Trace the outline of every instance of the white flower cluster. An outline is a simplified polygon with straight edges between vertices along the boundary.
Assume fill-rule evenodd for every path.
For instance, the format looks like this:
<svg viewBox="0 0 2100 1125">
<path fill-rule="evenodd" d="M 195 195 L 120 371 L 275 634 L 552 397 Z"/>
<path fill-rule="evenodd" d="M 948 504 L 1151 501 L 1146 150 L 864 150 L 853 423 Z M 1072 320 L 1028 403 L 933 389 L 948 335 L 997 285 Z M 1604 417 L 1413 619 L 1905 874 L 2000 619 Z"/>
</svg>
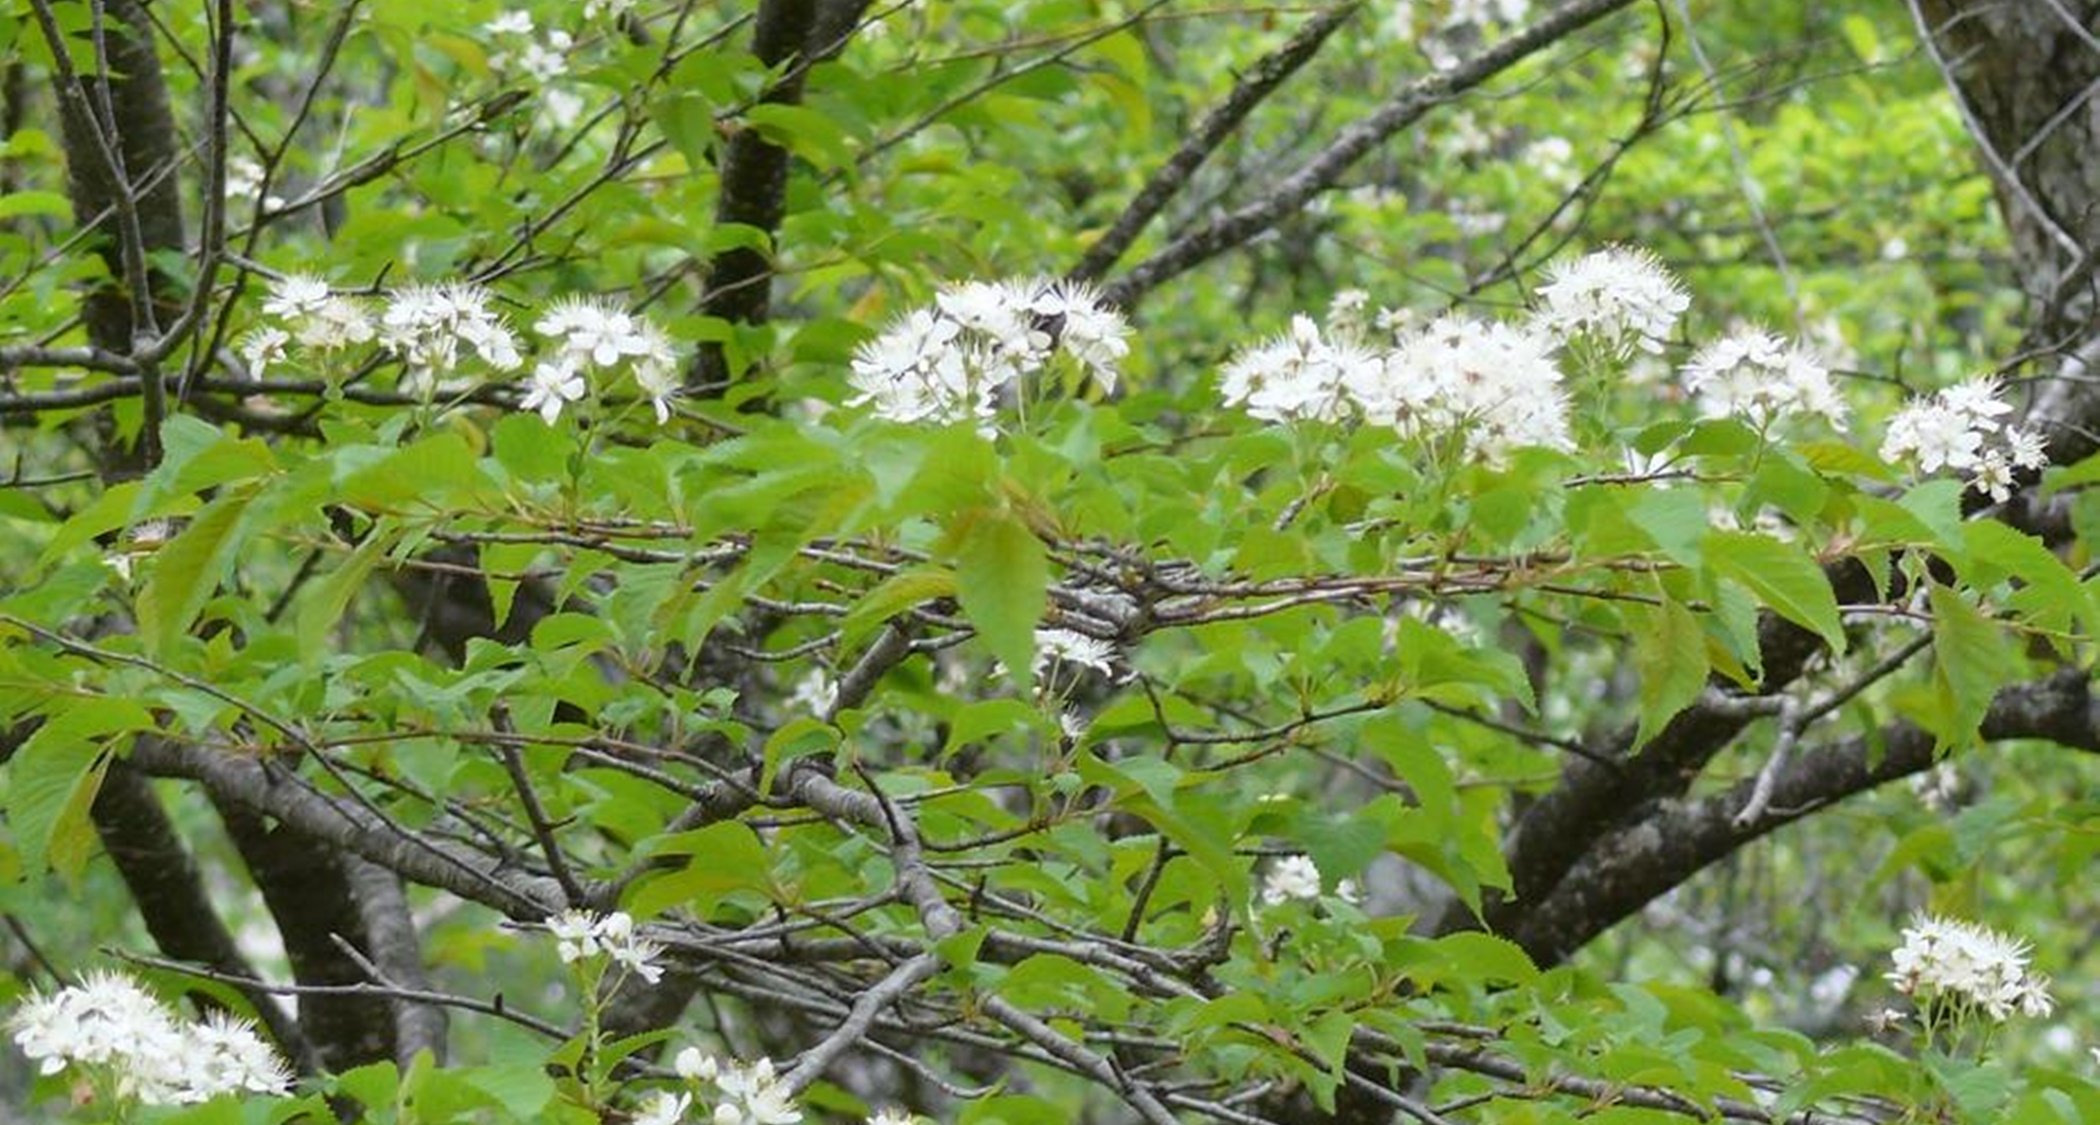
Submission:
<svg viewBox="0 0 2100 1125">
<path fill-rule="evenodd" d="M 256 201 L 262 194 L 264 169 L 258 161 L 250 157 L 235 155 L 226 160 L 224 193 L 227 201 Z M 287 203 L 282 197 L 273 194 L 260 198 L 265 212 L 281 210 Z"/>
<path fill-rule="evenodd" d="M 278 319 L 289 332 L 289 338 L 305 347 L 328 350 L 366 343 L 376 336 L 376 326 L 361 301 L 333 293 L 325 281 L 310 276 L 293 274 L 272 283 L 262 308 L 264 314 Z M 265 328 L 258 333 L 274 332 L 279 355 L 287 337 L 285 331 Z M 250 366 L 260 375 L 260 364 L 251 359 Z"/>
<path fill-rule="evenodd" d="M 1105 675 L 1113 675 L 1113 662 L 1117 655 L 1116 646 L 1112 643 L 1070 630 L 1055 628 L 1038 628 L 1034 635 L 1036 653 L 1033 673 L 1040 678 L 1052 664 L 1090 668 Z"/>
<path fill-rule="evenodd" d="M 547 927 L 557 940 L 557 954 L 564 964 L 606 956 L 615 964 L 653 984 L 661 978 L 662 970 L 654 961 L 664 951 L 658 943 L 637 936 L 634 919 L 622 911 L 599 916 L 579 910 L 569 910 L 549 921 Z"/>
<path fill-rule="evenodd" d="M 230 1092 L 283 1093 L 292 1080 L 289 1067 L 247 1021 L 218 1010 L 197 1022 L 184 1021 L 124 974 L 103 972 L 90 975 L 81 984 L 27 1000 L 8 1021 L 16 1044 L 47 1076 L 74 1064 L 106 1070 L 114 1077 L 117 1095 L 148 1105 L 193 1104 Z"/>
<path fill-rule="evenodd" d="M 1740 329 L 1703 347 L 1682 369 L 1685 386 L 1708 417 L 1738 416 L 1761 428 L 1802 414 L 1821 415 L 1837 430 L 1845 430 L 1847 409 L 1830 379 L 1828 369 L 1809 352 L 1766 331 Z"/>
<path fill-rule="evenodd" d="M 472 349 L 493 371 L 512 372 L 523 363 L 517 341 L 501 314 L 490 309 L 491 296 L 486 289 L 467 283 L 448 282 L 413 286 L 391 292 L 381 314 L 379 336 L 382 343 L 404 361 L 408 370 L 406 383 L 420 393 L 434 392 L 441 378 L 458 369 L 465 349 Z"/>
<path fill-rule="evenodd" d="M 1943 467 L 1971 473 L 1970 486 L 2000 503 L 2009 498 L 2015 470 L 2043 468 L 2048 463 L 2044 440 L 2038 432 L 2010 426 L 1999 419 L 2013 408 L 2001 398 L 2001 386 L 1995 376 L 1974 378 L 1912 402 L 1891 419 L 1879 455 L 1887 461 L 1910 459 L 1922 473 L 1932 473 Z"/>
<path fill-rule="evenodd" d="M 543 39 L 535 36 L 535 28 L 530 12 L 510 10 L 483 25 L 483 31 L 501 47 L 487 57 L 490 67 L 498 72 L 517 71 L 538 82 L 550 82 L 564 75 L 568 69 L 567 53 L 574 45 L 573 37 L 566 31 L 552 28 Z"/>
<path fill-rule="evenodd" d="M 1360 389 L 1374 383 L 1382 360 L 1378 354 L 1337 332 L 1334 340 L 1327 339 L 1309 316 L 1297 315 L 1286 333 L 1240 352 L 1220 372 L 1220 392 L 1227 405 L 1242 405 L 1250 416 L 1269 421 L 1307 420 L 1333 422 L 1350 416 Z M 1353 334 L 1354 317 L 1344 322 Z"/>
<path fill-rule="evenodd" d="M 1571 447 L 1566 404 L 1550 341 L 1517 327 L 1452 314 L 1412 332 L 1399 332 L 1396 347 L 1382 353 L 1343 339 L 1328 340 L 1308 317 L 1295 317 L 1290 332 L 1239 353 L 1221 370 L 1220 391 L 1227 405 L 1241 405 L 1254 417 L 1275 421 L 1339 421 L 1357 414 L 1372 422 L 1392 426 L 1409 436 L 1462 432 L 1468 454 L 1495 459 L 1520 446 Z"/>
<path fill-rule="evenodd" d="M 1611 247 L 1548 268 L 1547 283 L 1537 290 L 1543 303 L 1534 315 L 1534 324 L 1563 342 L 1582 335 L 1601 341 L 1623 357 L 1636 348 L 1654 355 L 1661 353 L 1676 322 L 1689 307 L 1690 297 L 1681 284 L 1650 251 L 1636 248 Z"/>
<path fill-rule="evenodd" d="M 425 396 L 440 390 L 440 380 L 459 372 L 470 354 L 496 373 L 509 373 L 524 364 L 520 343 L 486 289 L 459 281 L 409 287 L 389 292 L 376 318 L 363 300 L 332 292 L 326 281 L 296 273 L 272 282 L 261 312 L 277 321 L 250 331 L 236 347 L 254 377 L 283 362 L 289 344 L 326 351 L 377 340 L 405 362 L 402 388 Z M 668 421 L 679 386 L 677 353 L 667 334 L 649 319 L 602 298 L 567 297 L 552 303 L 533 327 L 550 345 L 529 378 L 520 405 L 538 412 L 552 425 L 568 405 L 582 399 L 588 391 L 587 372 L 626 372 L 652 404 L 659 422 Z"/>
<path fill-rule="evenodd" d="M 2026 943 L 1973 923 L 1920 913 L 1902 933 L 1904 943 L 1892 953 L 1893 969 L 1886 977 L 1898 991 L 1921 1001 L 1946 1000 L 1973 1008 L 2001 1022 L 2016 1011 L 2033 1018 L 2047 1017 L 2054 1009 L 2048 977 L 2028 972 L 2029 947 Z"/>
<path fill-rule="evenodd" d="M 584 371 L 615 371 L 624 365 L 651 404 L 660 423 L 670 419 L 670 402 L 679 388 L 678 359 L 669 337 L 646 316 L 630 312 L 603 298 L 564 298 L 552 306 L 533 327 L 543 337 L 560 342 L 556 351 L 536 364 L 527 398 L 521 405 L 538 410 L 551 425 L 557 419 L 565 403 L 578 400 L 585 392 Z"/>
<path fill-rule="evenodd" d="M 1323 881 L 1321 873 L 1311 857 L 1295 855 L 1277 859 L 1267 870 L 1260 893 L 1263 903 L 1273 906 L 1292 900 L 1312 900 L 1321 897 Z M 1356 903 L 1361 902 L 1361 893 L 1353 879 L 1343 879 L 1337 885 L 1336 896 L 1347 902 Z"/>
<path fill-rule="evenodd" d="M 993 417 L 997 393 L 1043 368 L 1059 349 L 1076 359 L 1104 389 L 1113 391 L 1129 347 L 1127 322 L 1091 288 L 1079 283 L 1038 279 L 972 282 L 941 288 L 932 306 L 914 310 L 893 322 L 882 334 L 861 346 L 851 364 L 852 405 L 872 405 L 878 415 L 895 421 L 947 423 L 972 419 L 982 422 Z"/>
<path fill-rule="evenodd" d="M 674 1071 L 691 1083 L 713 1085 L 717 1095 L 713 1109 L 706 1119 L 712 1125 L 793 1125 L 804 1116 L 789 1090 L 776 1073 L 771 1059 L 761 1058 L 749 1063 L 719 1060 L 695 1048 L 687 1047 L 674 1058 Z M 680 1120 L 693 1099 L 688 1095 L 676 1095 L 677 1115 L 659 1119 L 637 1118 L 638 1125 L 671 1125 Z"/>
</svg>

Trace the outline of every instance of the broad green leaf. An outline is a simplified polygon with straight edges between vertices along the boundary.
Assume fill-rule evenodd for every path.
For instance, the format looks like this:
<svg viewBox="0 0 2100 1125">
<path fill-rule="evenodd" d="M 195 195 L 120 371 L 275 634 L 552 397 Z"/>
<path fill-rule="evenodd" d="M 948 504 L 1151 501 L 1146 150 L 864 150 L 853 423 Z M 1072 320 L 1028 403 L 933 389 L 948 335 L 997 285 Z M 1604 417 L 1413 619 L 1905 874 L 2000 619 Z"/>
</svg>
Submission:
<svg viewBox="0 0 2100 1125">
<path fill-rule="evenodd" d="M 1763 535 L 1716 530 L 1702 540 L 1702 552 L 1711 571 L 1739 582 L 1779 615 L 1817 634 L 1838 654 L 1846 652 L 1846 641 L 1833 590 L 1821 567 L 1800 548 Z"/>
<path fill-rule="evenodd" d="M 1694 613 L 1674 599 L 1665 599 L 1658 608 L 1628 614 L 1634 627 L 1634 659 L 1639 678 L 1640 709 L 1635 747 L 1645 745 L 1671 718 L 1698 699 L 1705 686 L 1709 671 L 1705 631 Z"/>
<path fill-rule="evenodd" d="M 25 741 L 7 765 L 7 818 L 25 870 L 38 874 L 48 865 L 69 878 L 76 878 L 86 863 L 95 836 L 89 813 L 114 752 L 111 738 L 153 728 L 152 715 L 140 704 L 126 699 L 77 700 L 49 716 Z"/>
<path fill-rule="evenodd" d="M 255 493 L 245 489 L 224 494 L 208 506 L 180 534 L 156 552 L 151 573 L 137 600 L 139 632 L 149 654 L 164 655 L 172 650 L 232 568 L 244 539 L 241 532 L 242 517 Z"/>
<path fill-rule="evenodd" d="M 1033 681 L 1034 634 L 1046 610 L 1049 566 L 1041 540 L 1020 520 L 1007 512 L 982 509 L 962 519 L 952 533 L 955 538 L 957 597 L 964 612 L 990 649 L 1005 665 L 1011 678 L 1025 687 Z"/>
<path fill-rule="evenodd" d="M 1929 591 L 1934 627 L 1935 682 L 1947 707 L 1948 726 L 1938 732 L 1944 742 L 1965 742 L 1973 736 L 1997 691 L 2018 665 L 2011 660 L 2000 628 L 1955 591 L 1936 584 Z"/>
<path fill-rule="evenodd" d="M 858 601 L 847 614 L 841 625 L 840 644 L 850 651 L 879 626 L 901 612 L 931 600 L 954 596 L 957 591 L 956 574 L 946 567 L 926 566 L 903 571 L 886 579 Z"/>
</svg>

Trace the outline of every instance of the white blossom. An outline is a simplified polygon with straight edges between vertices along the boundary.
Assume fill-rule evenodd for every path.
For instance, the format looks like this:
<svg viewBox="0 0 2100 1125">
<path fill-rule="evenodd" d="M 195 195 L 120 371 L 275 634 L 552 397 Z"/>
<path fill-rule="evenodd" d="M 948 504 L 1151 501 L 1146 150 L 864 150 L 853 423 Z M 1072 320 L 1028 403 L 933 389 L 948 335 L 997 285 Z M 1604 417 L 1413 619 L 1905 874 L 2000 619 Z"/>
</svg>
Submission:
<svg viewBox="0 0 2100 1125">
<path fill-rule="evenodd" d="M 253 157 L 233 156 L 226 161 L 224 191 L 227 201 L 260 199 L 265 211 L 281 210 L 287 203 L 284 199 L 275 195 L 263 196 L 264 168 Z"/>
<path fill-rule="evenodd" d="M 215 1009 L 199 1024 L 186 1029 L 190 1048 L 186 1055 L 196 1092 L 208 1098 L 221 1091 L 245 1091 L 261 1093 L 281 1093 L 291 1084 L 292 1074 L 286 1061 L 258 1035 L 253 1022 Z"/>
<path fill-rule="evenodd" d="M 713 1111 L 712 1120 L 716 1125 L 793 1125 L 802 1119 L 802 1113 L 768 1059 L 762 1058 L 747 1064 L 732 1063 L 721 1065 L 713 1080 L 723 1098 Z"/>
<path fill-rule="evenodd" d="M 992 397 L 998 386 L 984 377 L 962 339 L 962 325 L 932 310 L 921 307 L 894 321 L 881 335 L 861 345 L 852 361 L 850 382 L 858 394 L 851 404 L 872 406 L 877 415 L 894 421 L 947 423 L 972 418 L 985 419 L 993 416 Z"/>
<path fill-rule="evenodd" d="M 1689 306 L 1689 296 L 1676 278 L 1649 251 L 1619 247 L 1611 247 L 1548 268 L 1547 283 L 1537 290 L 1542 302 L 1533 322 L 1560 340 L 1586 334 L 1605 342 L 1625 354 L 1634 348 L 1660 354 L 1676 322 Z"/>
<path fill-rule="evenodd" d="M 548 931 L 557 938 L 557 953 L 562 963 L 570 963 L 585 958 L 597 956 L 601 951 L 594 917 L 588 911 L 568 910 L 547 923 Z"/>
<path fill-rule="evenodd" d="M 411 384 L 427 390 L 435 384 L 436 379 L 457 369 L 465 349 L 470 350 L 495 371 L 511 371 L 523 362 L 517 343 L 501 315 L 490 308 L 491 296 L 484 288 L 467 283 L 453 282 L 412 286 L 391 292 L 381 317 L 379 335 L 382 342 L 408 365 Z"/>
<path fill-rule="evenodd" d="M 596 367 L 612 367 L 624 359 L 648 355 L 654 346 L 645 329 L 646 320 L 605 299 L 569 297 L 556 302 L 533 326 L 540 336 L 559 341 L 567 353 Z"/>
<path fill-rule="evenodd" d="M 2016 1011 L 2033 1016 L 2046 1016 L 2053 1008 L 2048 979 L 2028 972 L 2029 946 L 2024 942 L 1970 922 L 1919 914 L 1902 933 L 1903 942 L 1892 954 L 1893 969 L 1885 976 L 1897 990 L 1920 1002 L 1947 1000 L 1966 1005 L 2002 1022 Z"/>
<path fill-rule="evenodd" d="M 1130 352 L 1128 323 L 1124 316 L 1105 301 L 1098 291 L 1084 283 L 1059 281 L 1046 283 L 1028 305 L 1034 314 L 1053 321 L 1057 345 L 1084 365 L 1104 390 L 1113 392 L 1120 376 L 1120 363 Z"/>
<path fill-rule="evenodd" d="M 716 1059 L 697 1048 L 689 1046 L 679 1051 L 674 1060 L 674 1070 L 682 1078 L 690 1082 L 713 1081 L 719 1070 L 719 1064 Z"/>
<path fill-rule="evenodd" d="M 269 369 L 284 359 L 286 345 L 291 337 L 282 329 L 272 326 L 263 326 L 252 330 L 242 338 L 236 348 L 252 378 L 262 378 Z"/>
<path fill-rule="evenodd" d="M 790 695 L 788 702 L 791 709 L 812 715 L 827 715 L 837 700 L 838 686 L 822 668 L 815 668 L 799 680 Z"/>
<path fill-rule="evenodd" d="M 513 35 L 518 36 L 531 36 L 535 29 L 531 14 L 523 10 L 513 10 L 502 14 L 483 24 L 483 32 L 491 36 Z"/>
<path fill-rule="evenodd" d="M 866 1125 L 916 1125 L 917 1119 L 914 1115 L 904 1110 L 896 1108 L 886 1108 L 867 1118 Z"/>
<path fill-rule="evenodd" d="M 1685 388 L 1694 396 L 1703 413 L 1710 417 L 1737 416 L 1761 428 L 1805 415 L 1820 415 L 1841 432 L 1846 426 L 1846 407 L 1831 381 L 1827 368 L 1808 352 L 1768 332 L 1754 329 L 1740 329 L 1702 348 L 1682 370 Z"/>
<path fill-rule="evenodd" d="M 632 1125 L 679 1125 L 692 1102 L 691 1095 L 683 1093 L 674 1094 L 666 1091 L 657 1090 L 646 1095 L 632 1120 Z"/>
<path fill-rule="evenodd" d="M 1034 635 L 1036 653 L 1034 667 L 1035 674 L 1040 677 L 1052 663 L 1091 668 L 1105 675 L 1112 674 L 1117 650 L 1112 643 L 1069 630 L 1056 628 L 1038 628 Z"/>
<path fill-rule="evenodd" d="M 1264 904 L 1276 905 L 1292 899 L 1316 899 L 1321 893 L 1321 874 L 1313 861 L 1307 856 L 1297 855 L 1280 858 L 1270 865 L 1265 875 L 1261 895 Z"/>
<path fill-rule="evenodd" d="M 1039 371 L 1059 349 L 1074 357 L 1103 388 L 1113 391 L 1120 376 L 1120 361 L 1129 353 L 1127 322 L 1089 286 L 1069 282 L 1022 279 L 997 282 L 972 281 L 942 287 L 931 306 L 910 310 L 857 350 L 851 366 L 852 405 L 871 405 L 877 415 L 894 421 L 946 423 L 968 420 L 986 423 L 994 416 L 997 393 Z"/>
<path fill-rule="evenodd" d="M 1970 487 L 2000 503 L 2010 498 L 2017 470 L 2038 470 L 2047 464 L 2046 444 L 2039 432 L 2007 425 L 1999 419 L 2013 410 L 2002 398 L 2002 386 L 1995 377 L 1983 376 L 1942 389 L 1932 396 L 1916 398 L 1890 419 L 1880 451 L 1884 461 L 1911 461 L 1919 472 L 1929 474 L 1944 468 L 1968 473 Z"/>
<path fill-rule="evenodd" d="M 1521 446 L 1572 449 L 1566 398 L 1546 340 L 1524 329 L 1450 314 L 1403 340 L 1375 371 L 1373 379 L 1354 388 L 1369 420 L 1393 426 L 1409 436 L 1457 432 L 1463 434 L 1467 453 L 1494 461 Z"/>
<path fill-rule="evenodd" d="M 313 313 L 330 297 L 330 289 L 326 282 L 310 275 L 290 274 L 270 282 L 262 310 L 265 315 L 291 320 Z"/>
<path fill-rule="evenodd" d="M 1380 361 L 1376 353 L 1355 344 L 1326 340 L 1310 317 L 1295 316 L 1287 333 L 1240 352 L 1220 372 L 1220 391 L 1227 405 L 1242 405 L 1250 416 L 1269 421 L 1313 420 L 1334 422 L 1352 414 L 1355 388 L 1373 381 Z"/>
<path fill-rule="evenodd" d="M 542 361 L 535 366 L 527 392 L 519 404 L 526 410 L 537 410 L 550 426 L 556 422 L 567 403 L 578 401 L 584 397 L 587 388 L 584 379 L 569 364 L 565 356 Z"/>
<path fill-rule="evenodd" d="M 26 1000 L 9 1020 L 15 1043 L 43 1074 L 54 1074 L 71 1064 L 101 1068 L 114 1077 L 118 1095 L 148 1105 L 189 1105 L 229 1092 L 280 1093 L 291 1083 L 289 1067 L 245 1020 L 217 1011 L 198 1023 L 184 1022 L 126 975 L 104 972 L 91 975 L 80 984 Z"/>
</svg>

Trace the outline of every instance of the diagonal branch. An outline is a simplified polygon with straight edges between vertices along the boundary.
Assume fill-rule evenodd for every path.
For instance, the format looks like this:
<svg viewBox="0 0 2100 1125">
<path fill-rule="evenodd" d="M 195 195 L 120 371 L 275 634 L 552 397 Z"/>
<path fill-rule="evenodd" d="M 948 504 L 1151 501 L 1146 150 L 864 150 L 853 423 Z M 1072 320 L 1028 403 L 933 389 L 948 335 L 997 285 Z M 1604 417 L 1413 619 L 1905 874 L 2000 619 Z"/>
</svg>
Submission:
<svg viewBox="0 0 2100 1125">
<path fill-rule="evenodd" d="M 1186 187 L 1191 177 L 1257 106 L 1316 55 L 1331 35 L 1362 6 L 1352 0 L 1323 11 L 1274 51 L 1257 62 L 1221 102 L 1205 115 L 1191 134 L 1147 182 L 1110 227 L 1086 252 L 1067 276 L 1088 281 L 1101 277 L 1121 258 L 1168 202 Z"/>
<path fill-rule="evenodd" d="M 1661 803 L 1648 815 L 1599 841 L 1549 894 L 1530 909 L 1508 935 L 1542 964 L 1551 964 L 1707 866 L 1773 830 L 1878 785 L 1931 768 L 1935 760 L 1933 736 L 1910 723 L 1896 723 L 1873 738 L 1855 737 L 1796 754 L 1771 777 L 1766 805 L 1755 818 L 1743 816 L 1756 804 L 1760 780 L 1753 778 L 1698 801 Z M 2100 752 L 2100 708 L 2082 671 L 2071 669 L 2048 678 L 2000 690 L 1987 713 L 1980 732 L 1985 740 L 2042 739 L 2089 752 Z"/>
<path fill-rule="evenodd" d="M 1254 238 L 1296 212 L 1317 195 L 1333 187 L 1347 170 L 1387 139 L 1443 105 L 1606 16 L 1631 5 L 1634 0 L 1569 0 L 1544 18 L 1452 68 L 1421 78 L 1405 87 L 1368 116 L 1344 128 L 1339 136 L 1306 164 L 1250 202 L 1176 239 L 1107 287 L 1107 297 L 1126 308 L 1160 284 Z"/>
</svg>

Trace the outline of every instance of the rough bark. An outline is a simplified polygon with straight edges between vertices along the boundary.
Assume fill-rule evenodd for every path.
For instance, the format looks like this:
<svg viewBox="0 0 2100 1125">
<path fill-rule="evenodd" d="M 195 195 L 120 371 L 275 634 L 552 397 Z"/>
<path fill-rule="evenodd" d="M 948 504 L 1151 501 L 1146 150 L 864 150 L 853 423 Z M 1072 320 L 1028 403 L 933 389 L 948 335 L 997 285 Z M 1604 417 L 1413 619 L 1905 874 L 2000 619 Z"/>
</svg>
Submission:
<svg viewBox="0 0 2100 1125">
<path fill-rule="evenodd" d="M 112 763 L 90 811 L 104 849 L 126 885 L 157 948 L 168 958 L 197 964 L 226 975 L 253 980 L 257 975 L 220 919 L 190 852 L 168 818 L 148 779 L 123 762 Z M 251 990 L 245 993 L 264 1026 L 304 1072 L 312 1072 L 314 1056 L 300 1025 L 270 994 Z"/>
<path fill-rule="evenodd" d="M 107 43 L 112 77 L 81 75 L 90 101 L 106 96 L 115 114 L 117 150 L 136 201 L 138 224 L 146 252 L 182 249 L 185 240 L 177 166 L 180 144 L 149 19 L 136 0 L 107 0 Z M 107 264 L 109 280 L 88 296 L 84 320 L 91 340 L 105 350 L 129 354 L 135 338 L 131 302 L 125 288 L 117 203 L 121 186 L 97 154 L 97 128 L 81 99 L 59 96 L 59 106 L 71 201 L 78 222 L 94 225 L 98 252 Z M 153 301 L 169 316 L 177 306 L 165 283 L 166 277 L 155 271 Z"/>
<path fill-rule="evenodd" d="M 1751 799 L 1756 780 L 1750 778 L 1717 794 L 1694 801 L 1667 801 L 1641 820 L 1595 843 L 1554 891 L 1524 913 L 1518 925 L 1504 933 L 1541 964 L 1558 963 L 1593 938 L 1715 862 L 1776 829 L 1871 788 L 1932 768 L 1936 760 L 1934 737 L 1912 724 L 1896 723 L 1874 740 L 1856 737 L 1817 747 L 1794 758 L 1776 779 L 1766 814 L 1745 825 L 1737 817 Z M 1996 698 L 1980 729 L 1983 740 L 2044 739 L 2090 752 L 2100 750 L 2100 718 L 2084 674 L 2074 669 L 2045 680 L 2004 689 Z"/>
<path fill-rule="evenodd" d="M 715 219 L 716 225 L 739 224 L 773 235 L 784 218 L 790 154 L 747 127 L 732 136 L 724 149 L 719 169 L 720 186 Z M 719 252 L 711 262 L 702 313 L 737 324 L 762 323 L 770 309 L 771 256 L 757 249 L 740 247 Z M 778 68 L 801 55 L 810 42 L 819 6 L 816 0 L 766 0 L 757 8 L 752 53 L 768 68 Z M 719 393 L 731 375 L 724 347 L 710 343 L 698 348 L 688 384 Z M 795 104 L 800 102 L 807 67 L 792 65 L 761 99 L 764 104 Z"/>
<path fill-rule="evenodd" d="M 2100 371 L 2100 343 L 2096 343 L 2095 249 L 2100 243 L 2100 93 L 2100 3 L 2095 0 L 2042 0 L 2011 4 L 1985 0 L 1914 0 L 1913 10 L 1932 57 L 1939 63 L 1975 140 L 1981 166 L 1991 177 L 2012 242 L 2019 283 L 2030 299 L 2027 345 L 2046 354 L 2040 372 L 2089 378 Z M 2052 459 L 2061 464 L 2100 450 L 2100 398 L 2089 383 L 2068 380 L 2048 383 L 2036 402 L 2036 414 L 2050 429 Z"/>
<path fill-rule="evenodd" d="M 361 967 L 337 941 L 338 937 L 361 951 L 369 951 L 370 943 L 339 853 L 318 847 L 282 824 L 273 824 L 247 806 L 213 792 L 214 803 L 278 926 L 295 979 L 302 985 L 330 986 L 356 984 L 367 979 Z M 375 997 L 324 993 L 301 996 L 300 1020 L 326 1067 L 338 1071 L 394 1057 L 395 1029 L 387 1001 Z"/>
</svg>

